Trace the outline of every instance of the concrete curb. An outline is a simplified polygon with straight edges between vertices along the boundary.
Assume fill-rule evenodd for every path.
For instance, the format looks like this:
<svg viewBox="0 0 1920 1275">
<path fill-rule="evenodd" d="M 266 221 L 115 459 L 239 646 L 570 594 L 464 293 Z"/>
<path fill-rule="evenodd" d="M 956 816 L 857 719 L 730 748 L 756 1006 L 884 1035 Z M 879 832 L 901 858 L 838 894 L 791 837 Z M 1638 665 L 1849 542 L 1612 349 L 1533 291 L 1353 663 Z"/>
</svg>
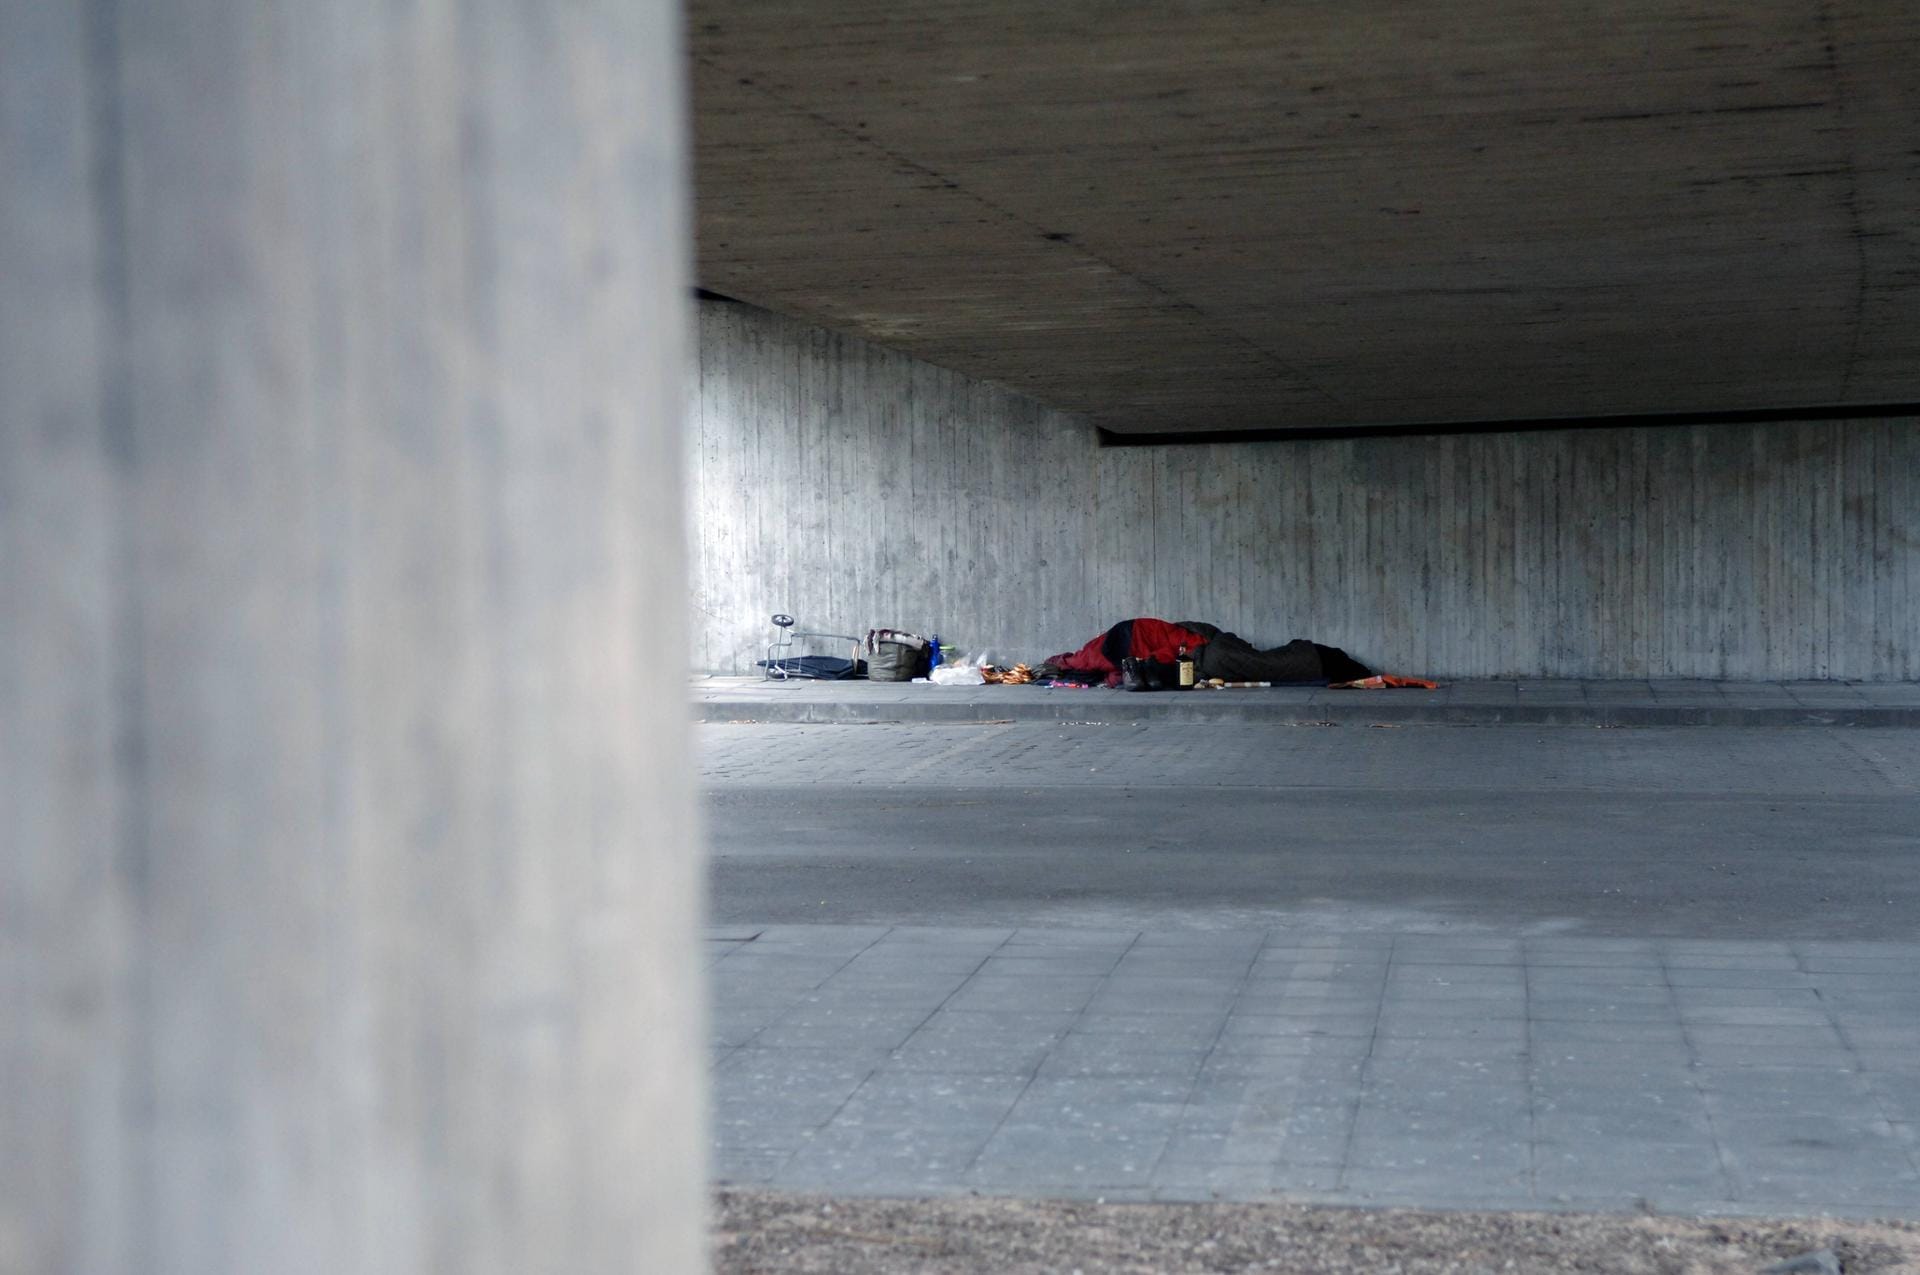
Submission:
<svg viewBox="0 0 1920 1275">
<path fill-rule="evenodd" d="M 1398 725 L 1588 727 L 1600 728 L 1665 727 L 1779 728 L 1840 727 L 1920 728 L 1920 705 L 1850 705 L 1844 706 L 1623 703 L 1463 704 L 1420 703 L 1418 691 L 1353 692 L 1353 702 L 1303 704 L 1295 700 L 1264 704 L 1250 697 L 1175 694 L 1123 695 L 1099 691 L 1054 693 L 1037 691 L 1035 702 L 825 700 L 695 700 L 693 720 L 703 723 L 754 722 L 809 724 L 1035 722 L 1217 722 L 1286 725 Z"/>
</svg>

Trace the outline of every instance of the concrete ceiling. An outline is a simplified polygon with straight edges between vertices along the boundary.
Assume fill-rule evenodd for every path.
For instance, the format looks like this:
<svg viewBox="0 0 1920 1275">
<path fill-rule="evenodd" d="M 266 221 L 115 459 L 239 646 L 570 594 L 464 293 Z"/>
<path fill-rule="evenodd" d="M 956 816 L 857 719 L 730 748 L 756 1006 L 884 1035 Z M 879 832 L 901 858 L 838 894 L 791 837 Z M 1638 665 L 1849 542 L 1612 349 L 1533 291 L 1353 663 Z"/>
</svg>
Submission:
<svg viewBox="0 0 1920 1275">
<path fill-rule="evenodd" d="M 993 380 L 1121 431 L 1285 429 L 1882 404 L 1920 399 L 1920 6 L 1888 0 L 1616 0 L 1587 2 L 1105 3 L 693 0 L 689 20 L 695 92 L 699 280 L 704 287 Z"/>
</svg>

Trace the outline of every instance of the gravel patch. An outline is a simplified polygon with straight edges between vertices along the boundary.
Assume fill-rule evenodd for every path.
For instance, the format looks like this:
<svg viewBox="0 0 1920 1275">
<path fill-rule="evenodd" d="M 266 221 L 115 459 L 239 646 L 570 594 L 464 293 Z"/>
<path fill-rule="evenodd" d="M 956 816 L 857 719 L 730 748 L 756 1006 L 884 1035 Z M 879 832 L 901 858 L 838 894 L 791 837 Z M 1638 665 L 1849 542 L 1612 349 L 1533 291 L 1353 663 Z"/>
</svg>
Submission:
<svg viewBox="0 0 1920 1275">
<path fill-rule="evenodd" d="M 1257 1271 L 1434 1275 L 1605 1273 L 1609 1275 L 1755 1275 L 1770 1266 L 1825 1251 L 1844 1275 L 1920 1275 L 1920 1225 L 1898 1222 L 1685 1218 L 1659 1216 L 1382 1210 L 1279 1204 L 1124 1204 L 979 1198 L 875 1199 L 729 1190 L 716 1193 L 713 1264 L 719 1275 L 907 1275 L 920 1272 L 993 1272 L 997 1275 L 1164 1275 Z M 1816 1259 L 1791 1269 L 1828 1269 Z"/>
</svg>

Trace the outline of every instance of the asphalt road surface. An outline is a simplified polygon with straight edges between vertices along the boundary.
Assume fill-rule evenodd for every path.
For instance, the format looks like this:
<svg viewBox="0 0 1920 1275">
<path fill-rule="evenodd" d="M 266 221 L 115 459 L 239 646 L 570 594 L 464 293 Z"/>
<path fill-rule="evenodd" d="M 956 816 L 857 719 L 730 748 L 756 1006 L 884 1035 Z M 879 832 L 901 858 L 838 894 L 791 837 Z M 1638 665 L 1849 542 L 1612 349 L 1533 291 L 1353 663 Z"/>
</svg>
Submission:
<svg viewBox="0 0 1920 1275">
<path fill-rule="evenodd" d="M 1235 928 L 1286 925 L 1325 930 L 1777 939 L 1913 939 L 1920 936 L 1920 732 L 1865 729 L 1624 729 L 1025 723 L 962 725 L 706 725 L 698 728 L 712 847 L 712 915 L 716 924 L 847 923 Z"/>
</svg>

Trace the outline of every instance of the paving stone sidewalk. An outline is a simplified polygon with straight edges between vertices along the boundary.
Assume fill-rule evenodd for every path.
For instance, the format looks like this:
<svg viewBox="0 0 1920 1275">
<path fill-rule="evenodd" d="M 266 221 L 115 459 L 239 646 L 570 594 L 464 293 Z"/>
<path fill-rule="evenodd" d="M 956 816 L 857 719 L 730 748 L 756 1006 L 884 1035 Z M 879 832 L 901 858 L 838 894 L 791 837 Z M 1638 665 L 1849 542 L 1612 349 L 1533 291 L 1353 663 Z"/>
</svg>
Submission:
<svg viewBox="0 0 1920 1275">
<path fill-rule="evenodd" d="M 1129 1200 L 1263 1199 L 1450 1207 L 1920 1217 L 1920 944 L 1303 932 L 746 926 L 716 931 L 709 940 L 714 998 L 715 1176 L 724 1183 L 863 1194 L 991 1193 Z"/>
</svg>

